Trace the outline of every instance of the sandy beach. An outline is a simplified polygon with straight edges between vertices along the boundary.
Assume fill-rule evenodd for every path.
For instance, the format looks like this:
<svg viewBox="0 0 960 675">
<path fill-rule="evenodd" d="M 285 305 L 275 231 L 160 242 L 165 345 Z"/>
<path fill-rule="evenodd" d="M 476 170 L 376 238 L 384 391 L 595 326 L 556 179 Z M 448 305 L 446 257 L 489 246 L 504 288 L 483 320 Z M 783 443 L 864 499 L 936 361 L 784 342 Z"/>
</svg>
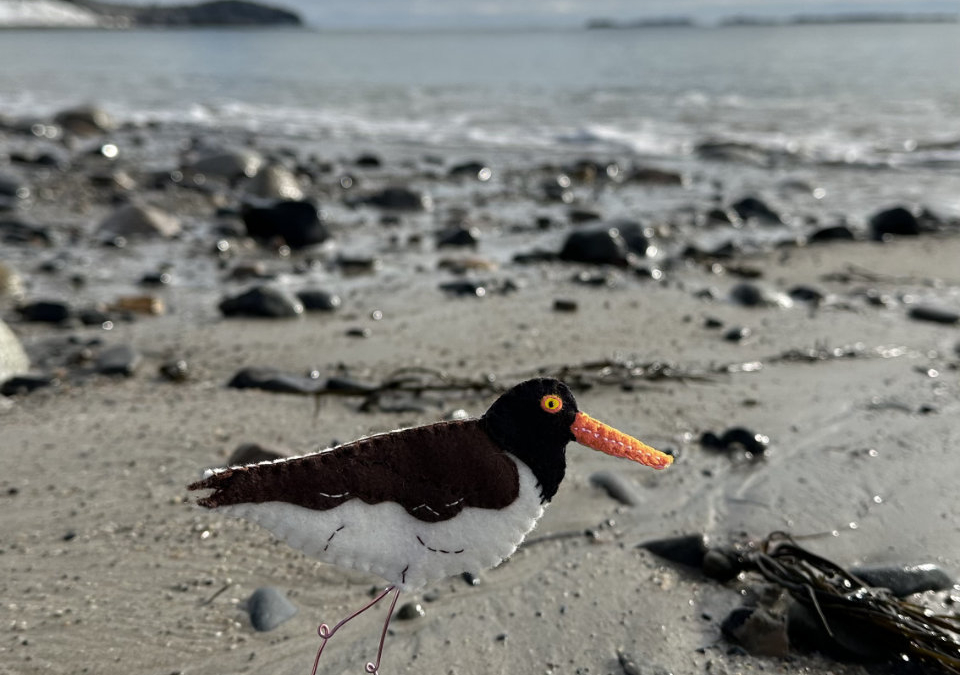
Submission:
<svg viewBox="0 0 960 675">
<path fill-rule="evenodd" d="M 759 539 L 782 529 L 841 565 L 935 563 L 955 579 L 960 573 L 960 499 L 957 492 L 960 332 L 949 316 L 960 309 L 960 238 L 949 216 L 916 235 L 871 242 L 867 214 L 851 213 L 855 240 L 802 244 L 822 225 L 730 225 L 742 246 L 704 253 L 702 237 L 712 231 L 694 216 L 714 208 L 712 177 L 680 175 L 679 184 L 603 182 L 586 174 L 572 177 L 573 204 L 542 197 L 542 182 L 562 171 L 510 159 L 493 166 L 493 182 L 453 179 L 445 172 L 463 156 L 434 159 L 385 152 L 381 168 L 298 172 L 298 186 L 326 208 L 332 243 L 292 251 L 246 237 L 238 204 L 249 185 L 220 179 L 189 185 L 130 168 L 131 185 L 102 177 L 104 160 L 76 149 L 71 172 L 18 161 L 13 169 L 31 187 L 30 210 L 16 205 L 8 221 L 49 226 L 52 243 L 5 241 L 0 261 L 22 279 L 25 293 L 3 295 L 3 318 L 24 345 L 35 373 L 56 376 L 60 384 L 0 398 L 0 589 L 5 621 L 0 648 L 1 673 L 255 673 L 306 674 L 318 644 L 316 626 L 357 608 L 380 581 L 311 561 L 254 526 L 198 509 L 185 487 L 246 442 L 297 455 L 374 433 L 441 420 L 458 410 L 480 416 L 499 391 L 530 376 L 566 374 L 584 411 L 678 457 L 674 467 L 659 473 L 570 445 L 566 479 L 537 529 L 511 560 L 472 583 L 456 577 L 400 600 L 422 605 L 423 617 L 393 622 L 385 650 L 383 673 L 843 673 L 899 672 L 889 666 L 849 664 L 793 649 L 785 657 L 748 654 L 721 637 L 720 624 L 758 580 L 722 584 L 653 556 L 638 543 L 699 532 L 720 543 Z M 238 371 L 249 366 L 377 384 L 401 368 L 487 386 L 400 396 L 365 406 L 363 397 L 298 395 L 226 386 Z M 663 206 L 646 231 L 660 252 L 608 266 L 549 259 L 518 263 L 516 255 L 558 249 L 572 230 L 593 230 L 640 197 Z M 288 290 L 319 286 L 342 297 L 340 310 L 282 318 L 225 317 L 216 307 L 221 299 L 267 281 Z M 153 204 L 183 219 L 183 232 L 104 247 L 96 226 L 125 202 Z M 72 309 L 142 293 L 164 303 L 160 317 L 108 310 L 103 322 L 31 322 L 21 309 L 31 301 L 56 296 Z M 344 628 L 324 654 L 321 673 L 359 672 L 374 653 L 382 608 Z M 259 587 L 283 590 L 299 611 L 271 632 L 254 631 L 243 603 Z M 349 172 L 367 195 L 398 182 L 434 203 L 413 211 L 350 203 L 355 192 L 337 192 Z M 704 447 L 701 436 L 739 427 L 770 439 L 760 457 Z M 96 373 L 97 356 L 113 345 L 129 345 L 139 356 L 128 377 Z M 476 229 L 477 247 L 440 249 L 435 242 L 451 221 Z M 637 505 L 620 504 L 590 479 L 598 472 L 613 473 L 633 491 Z M 930 606 L 955 613 L 959 587 L 928 596 Z M 234 270 L 258 261 L 274 278 L 235 280 Z M 127 129 L 108 139 L 136 157 L 142 146 L 124 144 L 148 131 Z M 174 281 L 143 289 L 139 275 L 169 269 Z M 8 128 L 5 138 L 8 156 L 35 141 Z M 723 192 L 727 203 L 756 168 L 742 167 Z M 921 320 L 910 313 L 927 305 L 942 308 L 947 322 Z M 159 374 L 162 365 L 185 361 L 185 382 Z M 461 295 L 440 288 L 453 281 L 484 289 Z M 595 222 L 571 223 L 575 209 L 600 212 Z M 803 212 L 806 197 L 788 197 L 778 207 Z M 579 156 L 549 156 L 547 165 L 575 163 Z M 744 304 L 743 283 L 763 297 Z M 829 168 L 813 178 L 813 190 L 833 175 Z M 470 271 L 450 273 L 451 260 Z M 40 263 L 62 260 L 53 272 Z"/>
</svg>

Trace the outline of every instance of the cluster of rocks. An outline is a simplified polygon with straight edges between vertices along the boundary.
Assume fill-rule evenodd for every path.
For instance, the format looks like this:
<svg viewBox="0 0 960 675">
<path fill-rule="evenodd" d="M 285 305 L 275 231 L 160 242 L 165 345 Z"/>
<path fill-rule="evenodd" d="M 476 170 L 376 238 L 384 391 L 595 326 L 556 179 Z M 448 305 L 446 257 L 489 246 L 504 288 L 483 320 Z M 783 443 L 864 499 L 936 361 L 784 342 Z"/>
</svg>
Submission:
<svg viewBox="0 0 960 675">
<path fill-rule="evenodd" d="M 438 297 L 482 298 L 524 291 L 530 266 L 567 265 L 570 284 L 607 288 L 622 283 L 668 282 L 691 265 L 740 281 L 725 291 L 702 287 L 691 291 L 706 302 L 729 302 L 752 308 L 822 307 L 837 300 L 812 284 L 779 290 L 761 282 L 763 272 L 742 262 L 750 252 L 836 241 L 886 241 L 960 229 L 927 209 L 901 206 L 879 210 L 859 227 L 789 212 L 756 195 L 717 197 L 706 204 L 644 218 L 607 217 L 597 194 L 685 194 L 691 177 L 663 168 L 588 158 L 557 165 L 495 167 L 483 160 L 454 161 L 432 158 L 398 164 L 371 152 L 334 160 L 284 147 L 260 150 L 254 144 L 183 138 L 169 145 L 168 167 L 158 170 L 153 145 L 158 130 L 118 123 L 103 109 L 81 105 L 46 119 L 0 119 L 0 242 L 27 266 L 27 281 L 0 263 L 0 300 L 13 309 L 5 315 L 8 321 L 43 322 L 61 329 L 115 325 L 178 310 L 165 305 L 165 289 L 191 283 L 194 271 L 176 262 L 202 256 L 220 274 L 218 295 L 205 307 L 226 317 L 289 318 L 336 311 L 344 304 L 341 295 L 310 280 L 310 273 L 321 269 L 346 280 L 358 275 L 377 275 L 391 264 L 390 251 L 404 257 L 434 253 Z M 114 250 L 153 251 L 146 268 L 130 272 L 135 288 L 98 301 L 76 301 L 32 290 L 41 285 L 69 289 L 64 295 L 95 294 L 89 270 L 76 264 L 86 256 L 104 270 L 123 260 Z M 513 276 L 504 276 L 486 252 L 496 251 L 514 232 L 549 244 L 509 255 Z M 960 313 L 952 307 L 902 300 L 909 318 L 958 325 Z M 706 326 L 731 342 L 750 343 L 756 328 L 708 320 Z M 505 222 L 484 208 L 491 196 L 521 204 L 521 216 Z M 379 242 L 372 250 L 353 252 L 356 231 Z M 559 296 L 552 305 L 556 312 L 577 312 L 577 301 Z M 898 305 L 897 298 L 861 296 L 858 301 L 885 307 Z M 349 334 L 365 338 L 370 329 L 360 326 Z M 429 272 L 427 261 L 406 274 Z M 63 221 L 64 213 L 89 214 Z"/>
</svg>

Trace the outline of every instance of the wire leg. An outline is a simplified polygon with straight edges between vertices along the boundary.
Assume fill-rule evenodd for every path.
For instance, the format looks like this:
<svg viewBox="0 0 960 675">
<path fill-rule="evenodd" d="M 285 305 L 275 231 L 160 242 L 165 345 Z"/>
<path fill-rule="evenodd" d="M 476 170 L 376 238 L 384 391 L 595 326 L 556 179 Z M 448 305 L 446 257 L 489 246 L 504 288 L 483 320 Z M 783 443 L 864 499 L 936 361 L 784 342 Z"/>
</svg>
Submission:
<svg viewBox="0 0 960 675">
<path fill-rule="evenodd" d="M 322 641 L 318 649 L 314 662 L 311 675 L 316 675 L 318 665 L 322 652 L 328 641 L 341 627 L 378 603 L 392 591 L 396 590 L 398 595 L 400 590 L 395 586 L 389 586 L 370 602 L 361 608 L 340 621 L 331 629 L 326 623 L 321 623 L 318 628 L 317 632 Z M 393 605 L 397 604 L 395 595 L 391 609 L 391 616 Z M 381 638 L 380 648 L 382 652 L 383 642 L 383 638 Z M 379 652 L 377 664 L 379 665 Z M 386 625 L 383 632 L 386 633 Z"/>
<path fill-rule="evenodd" d="M 368 662 L 365 667 L 366 674 L 374 675 L 378 675 L 379 668 L 386 634 L 394 612 L 400 593 L 400 587 L 391 587 L 391 589 L 395 591 L 392 602 L 383 626 L 379 643 L 376 661 L 375 663 Z"/>
</svg>

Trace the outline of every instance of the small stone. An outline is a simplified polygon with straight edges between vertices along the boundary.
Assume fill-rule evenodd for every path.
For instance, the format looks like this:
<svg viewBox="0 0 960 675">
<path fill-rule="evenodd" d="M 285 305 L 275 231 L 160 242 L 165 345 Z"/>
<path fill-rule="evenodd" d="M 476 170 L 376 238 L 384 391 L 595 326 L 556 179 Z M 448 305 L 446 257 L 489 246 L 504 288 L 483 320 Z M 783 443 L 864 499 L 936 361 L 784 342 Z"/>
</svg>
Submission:
<svg viewBox="0 0 960 675">
<path fill-rule="evenodd" d="M 707 544 L 705 536 L 701 534 L 694 534 L 662 539 L 641 543 L 638 547 L 643 548 L 660 557 L 672 562 L 696 568 L 701 568 L 707 549 Z"/>
<path fill-rule="evenodd" d="M 705 576 L 721 582 L 725 582 L 737 577 L 744 568 L 743 558 L 734 552 L 719 548 L 711 548 L 705 552 L 702 564 L 702 570 Z"/>
<path fill-rule="evenodd" d="M 788 291 L 789 298 L 799 302 L 805 302 L 817 304 L 823 301 L 825 297 L 824 293 L 817 289 L 810 286 L 799 285 L 792 288 Z"/>
<path fill-rule="evenodd" d="M 26 395 L 38 389 L 50 386 L 55 386 L 59 384 L 59 379 L 53 375 L 45 374 L 28 374 L 16 375 L 5 380 L 0 387 L 0 395 L 9 396 Z"/>
<path fill-rule="evenodd" d="M 396 617 L 399 620 L 406 621 L 421 618 L 425 615 L 425 611 L 420 603 L 412 602 L 408 602 L 401 606 L 397 612 Z"/>
<path fill-rule="evenodd" d="M 762 307 L 789 307 L 793 304 L 791 300 L 783 294 L 779 293 L 749 282 L 743 282 L 732 287 L 729 294 L 732 301 L 742 306 L 755 308 Z"/>
<path fill-rule="evenodd" d="M 635 483 L 619 473 L 605 470 L 591 474 L 589 480 L 591 484 L 602 489 L 613 499 L 627 506 L 637 506 L 643 502 Z"/>
<path fill-rule="evenodd" d="M 102 239 L 108 240 L 122 238 L 126 240 L 139 238 L 160 237 L 168 238 L 177 235 L 181 230 L 181 224 L 179 218 L 154 206 L 144 205 L 127 204 L 119 208 L 101 222 L 98 228 L 98 233 Z"/>
<path fill-rule="evenodd" d="M 101 351 L 96 361 L 96 369 L 98 373 L 106 375 L 115 375 L 132 376 L 141 360 L 140 354 L 130 344 L 121 344 L 109 347 Z"/>
<path fill-rule="evenodd" d="M 753 334 L 751 328 L 738 326 L 728 329 L 723 335 L 723 339 L 730 342 L 735 342 L 739 343 L 748 338 Z"/>
<path fill-rule="evenodd" d="M 492 176 L 492 169 L 482 161 L 468 161 L 463 163 L 455 165 L 449 169 L 449 177 L 468 178 L 473 178 L 483 182 L 490 180 Z"/>
<path fill-rule="evenodd" d="M 355 328 L 351 328 L 346 331 L 346 335 L 349 337 L 358 338 L 368 338 L 372 336 L 372 329 L 365 327 L 362 328 L 356 327 Z"/>
<path fill-rule="evenodd" d="M 647 664 L 640 662 L 632 655 L 621 649 L 617 651 L 617 658 L 624 675 L 672 675 L 668 670 L 660 666 Z"/>
<path fill-rule="evenodd" d="M 909 317 L 913 319 L 950 325 L 957 324 L 960 320 L 960 313 L 949 308 L 931 304 L 922 304 L 911 307 L 909 311 Z"/>
<path fill-rule="evenodd" d="M 565 299 L 555 299 L 553 303 L 553 311 L 568 313 L 576 312 L 578 309 L 578 304 L 575 300 Z"/>
<path fill-rule="evenodd" d="M 481 579 L 477 576 L 470 572 L 462 572 L 461 577 L 467 585 L 472 586 L 477 586 L 481 583 Z"/>
<path fill-rule="evenodd" d="M 930 591 L 949 590 L 956 582 L 950 575 L 937 565 L 928 563 L 917 565 L 874 565 L 851 568 L 850 572 L 857 577 L 871 586 L 887 588 L 897 597 L 905 597 L 912 594 Z"/>
<path fill-rule="evenodd" d="M 228 150 L 212 152 L 202 157 L 187 168 L 191 173 L 227 180 L 254 177 L 263 165 L 263 158 L 253 150 Z"/>
<path fill-rule="evenodd" d="M 243 443 L 236 448 L 231 454 L 227 460 L 226 466 L 239 466 L 281 459 L 287 455 L 265 447 L 256 443 Z"/>
<path fill-rule="evenodd" d="M 246 602 L 246 608 L 250 615 L 251 623 L 254 629 L 264 632 L 272 630 L 279 626 L 294 616 L 299 609 L 278 589 L 271 587 L 264 587 L 256 590 Z"/>
<path fill-rule="evenodd" d="M 781 216 L 772 209 L 763 201 L 755 197 L 746 197 L 731 205 L 731 208 L 738 214 L 741 219 L 746 220 L 752 219 L 769 224 L 783 224 Z"/>
<path fill-rule="evenodd" d="M 58 112 L 53 121 L 66 131 L 79 136 L 91 136 L 106 133 L 114 128 L 115 124 L 110 115 L 102 109 L 92 106 L 78 106 Z"/>
<path fill-rule="evenodd" d="M 61 323 L 67 320 L 73 316 L 73 311 L 66 302 L 49 300 L 44 300 L 27 303 L 18 307 L 18 311 L 24 320 L 32 322 L 53 323 Z"/>
<path fill-rule="evenodd" d="M 318 379 L 290 374 L 273 368 L 248 367 L 242 369 L 235 374 L 228 383 L 228 387 L 241 389 L 253 388 L 280 393 L 313 394 L 324 388 L 324 382 Z"/>
<path fill-rule="evenodd" d="M 606 264 L 620 266 L 626 266 L 629 261 L 627 244 L 617 228 L 603 228 L 598 230 L 578 231 L 572 232 L 567 238 L 559 254 L 561 260 L 572 262 L 579 262 L 593 264 Z"/>
<path fill-rule="evenodd" d="M 246 188 L 248 194 L 263 199 L 290 200 L 302 200 L 304 195 L 294 174 L 281 165 L 270 165 L 260 171 L 247 183 Z"/>
<path fill-rule="evenodd" d="M 890 235 L 905 236 L 916 236 L 920 234 L 920 223 L 916 216 L 909 210 L 903 207 L 896 207 L 873 214 L 870 221 L 871 238 L 876 241 L 883 241 L 890 238 Z"/>
<path fill-rule="evenodd" d="M 297 292 L 296 296 L 303 305 L 305 311 L 332 312 L 337 310 L 341 307 L 342 301 L 339 295 L 322 290 L 316 289 L 307 289 Z"/>
<path fill-rule="evenodd" d="M 432 199 L 428 196 L 406 187 L 389 187 L 367 196 L 360 202 L 386 210 L 405 211 L 420 211 L 429 210 L 432 206 Z"/>
<path fill-rule="evenodd" d="M 846 225 L 841 224 L 823 227 L 813 232 L 808 238 L 811 243 L 819 242 L 842 241 L 852 241 L 856 239 L 854 232 Z"/>
<path fill-rule="evenodd" d="M 480 240 L 480 232 L 476 227 L 470 228 L 460 226 L 456 226 L 441 231 L 437 235 L 437 248 L 452 247 L 469 247 L 476 248 Z"/>
<path fill-rule="evenodd" d="M 763 656 L 786 657 L 790 651 L 785 617 L 775 615 L 763 608 L 750 608 L 742 607 L 734 610 L 725 618 L 721 625 L 721 631 L 727 639 L 742 646 L 751 654 Z"/>
<path fill-rule="evenodd" d="M 164 362 L 159 368 L 158 371 L 161 377 L 171 382 L 182 383 L 188 381 L 190 374 L 190 369 L 187 361 L 183 359 L 176 359 Z"/>
<path fill-rule="evenodd" d="M 299 249 L 325 242 L 331 237 L 316 206 L 311 201 L 286 199 L 264 206 L 246 205 L 241 213 L 248 235 L 262 241 L 271 242 L 275 240 L 281 240 L 293 249 Z"/>
<path fill-rule="evenodd" d="M 282 318 L 293 317 L 303 314 L 304 306 L 296 299 L 283 290 L 272 286 L 257 286 L 237 296 L 225 298 L 219 305 L 219 309 L 227 317 L 240 316 L 272 318 Z"/>
</svg>

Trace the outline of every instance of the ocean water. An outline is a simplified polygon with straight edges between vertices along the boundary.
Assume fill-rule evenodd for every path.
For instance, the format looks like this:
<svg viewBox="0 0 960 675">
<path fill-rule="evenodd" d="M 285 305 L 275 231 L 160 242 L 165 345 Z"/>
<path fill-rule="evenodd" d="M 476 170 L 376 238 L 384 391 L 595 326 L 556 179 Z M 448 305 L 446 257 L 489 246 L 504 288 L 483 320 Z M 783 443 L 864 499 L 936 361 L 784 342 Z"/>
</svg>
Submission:
<svg viewBox="0 0 960 675">
<path fill-rule="evenodd" d="M 960 36 L 956 25 L 906 24 L 613 30 L 373 32 L 327 32 L 310 30 L 202 31 L 0 31 L 0 115 L 42 116 L 79 103 L 98 103 L 120 120 L 173 122 L 344 142 L 416 144 L 420 146 L 545 150 L 579 148 L 669 158 L 690 156 L 701 142 L 731 142 L 817 164 L 913 167 L 960 172 Z"/>
</svg>

